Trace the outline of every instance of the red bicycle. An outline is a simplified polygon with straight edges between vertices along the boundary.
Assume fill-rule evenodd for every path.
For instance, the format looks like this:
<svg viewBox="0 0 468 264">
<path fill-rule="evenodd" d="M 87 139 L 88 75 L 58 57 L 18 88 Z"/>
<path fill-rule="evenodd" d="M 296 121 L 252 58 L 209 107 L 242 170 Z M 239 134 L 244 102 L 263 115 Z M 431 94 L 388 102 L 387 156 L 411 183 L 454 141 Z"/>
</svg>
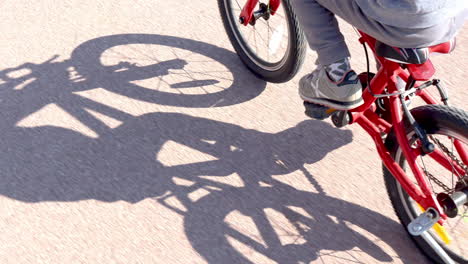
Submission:
<svg viewBox="0 0 468 264">
<path fill-rule="evenodd" d="M 365 103 L 361 106 L 349 111 L 340 111 L 305 102 L 306 114 L 317 119 L 331 118 L 336 127 L 357 123 L 372 137 L 383 163 L 383 171 L 386 187 L 396 214 L 421 251 L 432 260 L 439 263 L 468 263 L 468 154 L 467 150 L 468 136 L 468 112 L 448 106 L 447 93 L 440 80 L 432 79 L 435 71 L 429 55 L 433 53 L 450 53 L 454 47 L 454 41 L 426 48 L 408 49 L 389 46 L 358 30 L 367 58 L 367 72 L 360 75 L 364 87 L 363 96 Z M 305 38 L 291 6 L 289 0 L 265 0 L 265 3 L 258 0 L 218 0 L 220 10 L 226 31 L 237 53 L 246 66 L 256 75 L 269 82 L 284 82 L 290 80 L 300 69 L 307 48 Z M 369 72 L 369 62 L 366 45 L 371 49 L 380 67 L 375 75 Z M 410 109 L 410 105 L 415 97 L 421 98 L 426 104 Z M 434 85 L 440 95 L 440 99 L 435 98 L 425 89 Z"/>
</svg>

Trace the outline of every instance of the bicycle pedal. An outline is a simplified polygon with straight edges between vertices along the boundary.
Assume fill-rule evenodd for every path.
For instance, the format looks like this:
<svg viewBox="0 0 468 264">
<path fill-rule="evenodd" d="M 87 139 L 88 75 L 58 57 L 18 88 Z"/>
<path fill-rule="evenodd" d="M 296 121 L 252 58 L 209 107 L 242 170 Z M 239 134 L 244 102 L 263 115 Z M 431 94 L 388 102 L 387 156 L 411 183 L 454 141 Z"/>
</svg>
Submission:
<svg viewBox="0 0 468 264">
<path fill-rule="evenodd" d="M 308 116 L 314 119 L 323 120 L 331 116 L 335 111 L 335 110 L 321 105 L 308 102 L 304 101 L 305 113 Z"/>
<path fill-rule="evenodd" d="M 437 223 L 440 218 L 440 216 L 436 210 L 432 208 L 428 208 L 428 210 L 423 213 L 416 218 L 408 224 L 408 230 L 410 234 L 414 236 L 418 236 L 422 234 L 433 227 L 434 224 Z"/>
</svg>

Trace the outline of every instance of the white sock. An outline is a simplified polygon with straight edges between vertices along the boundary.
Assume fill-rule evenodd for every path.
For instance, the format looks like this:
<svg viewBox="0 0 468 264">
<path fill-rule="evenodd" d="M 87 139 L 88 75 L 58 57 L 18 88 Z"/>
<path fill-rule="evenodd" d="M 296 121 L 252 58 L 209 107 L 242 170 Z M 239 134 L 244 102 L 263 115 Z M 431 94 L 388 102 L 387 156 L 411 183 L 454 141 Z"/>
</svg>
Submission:
<svg viewBox="0 0 468 264">
<path fill-rule="evenodd" d="M 349 63 L 349 58 L 345 58 L 345 59 L 340 60 L 324 67 L 330 79 L 336 82 L 342 79 L 345 75 L 345 74 L 351 70 L 350 61 Z"/>
</svg>

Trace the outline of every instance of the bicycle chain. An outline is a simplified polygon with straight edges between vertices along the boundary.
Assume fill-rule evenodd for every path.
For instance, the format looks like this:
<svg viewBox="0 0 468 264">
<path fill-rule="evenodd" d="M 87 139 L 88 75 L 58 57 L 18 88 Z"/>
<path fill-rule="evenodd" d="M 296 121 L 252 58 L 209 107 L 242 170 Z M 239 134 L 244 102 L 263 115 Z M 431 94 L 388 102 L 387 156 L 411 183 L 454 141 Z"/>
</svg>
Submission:
<svg viewBox="0 0 468 264">
<path fill-rule="evenodd" d="M 465 170 L 465 173 L 462 178 L 467 178 L 468 172 L 468 166 L 467 166 L 461 161 L 444 145 L 437 139 L 435 138 L 431 135 L 429 135 L 430 139 L 431 139 L 441 148 L 443 152 L 449 156 L 456 164 Z M 423 168 L 424 173 L 433 181 L 448 193 L 452 193 L 453 189 L 448 187 L 433 175 L 426 170 L 426 168 Z"/>
<path fill-rule="evenodd" d="M 447 186 L 438 179 L 433 175 L 430 173 L 424 168 L 423 169 L 424 173 L 434 182 L 442 188 L 446 192 L 449 194 L 450 194 L 454 191 L 452 189 Z"/>
<path fill-rule="evenodd" d="M 450 150 L 437 139 L 435 138 L 431 135 L 430 137 L 451 159 L 456 162 L 456 164 L 465 170 L 465 174 L 462 176 L 465 177 L 468 175 L 468 166 L 466 165 L 455 156 Z"/>
</svg>

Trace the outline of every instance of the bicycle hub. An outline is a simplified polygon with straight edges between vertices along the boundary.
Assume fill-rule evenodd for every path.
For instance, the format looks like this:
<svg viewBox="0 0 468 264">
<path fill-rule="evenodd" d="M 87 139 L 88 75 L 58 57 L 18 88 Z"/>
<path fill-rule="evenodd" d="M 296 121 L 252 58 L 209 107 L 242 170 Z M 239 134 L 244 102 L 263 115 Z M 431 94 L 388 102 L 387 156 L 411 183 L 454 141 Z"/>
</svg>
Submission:
<svg viewBox="0 0 468 264">
<path fill-rule="evenodd" d="M 450 195 L 445 193 L 440 193 L 437 195 L 437 199 L 441 205 L 444 209 L 444 211 L 448 217 L 453 218 L 457 216 L 459 212 L 459 207 L 463 206 L 468 205 L 468 187 L 465 187 L 465 188 L 459 191 L 457 191 Z"/>
</svg>

